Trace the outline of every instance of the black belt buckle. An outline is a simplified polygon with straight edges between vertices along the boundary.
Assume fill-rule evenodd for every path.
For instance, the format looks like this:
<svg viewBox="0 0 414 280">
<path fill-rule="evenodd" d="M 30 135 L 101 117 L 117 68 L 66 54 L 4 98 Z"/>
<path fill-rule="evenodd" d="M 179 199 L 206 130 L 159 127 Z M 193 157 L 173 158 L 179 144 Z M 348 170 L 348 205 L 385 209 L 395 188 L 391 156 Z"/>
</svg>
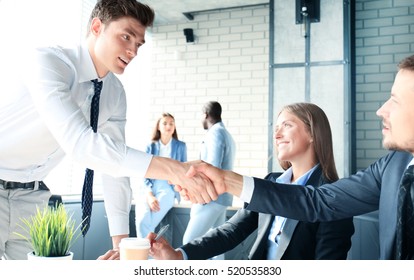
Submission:
<svg viewBox="0 0 414 280">
<path fill-rule="evenodd" d="M 14 189 L 14 186 L 15 182 L 7 181 L 1 181 L 1 183 L 3 186 L 3 187 L 5 190 Z"/>
<path fill-rule="evenodd" d="M 29 189 L 33 190 L 35 187 L 35 182 L 21 183 L 20 182 L 6 181 L 0 179 L 0 185 L 2 185 L 4 190 L 19 189 Z M 41 181 L 38 181 L 38 190 L 48 190 L 47 186 Z"/>
</svg>

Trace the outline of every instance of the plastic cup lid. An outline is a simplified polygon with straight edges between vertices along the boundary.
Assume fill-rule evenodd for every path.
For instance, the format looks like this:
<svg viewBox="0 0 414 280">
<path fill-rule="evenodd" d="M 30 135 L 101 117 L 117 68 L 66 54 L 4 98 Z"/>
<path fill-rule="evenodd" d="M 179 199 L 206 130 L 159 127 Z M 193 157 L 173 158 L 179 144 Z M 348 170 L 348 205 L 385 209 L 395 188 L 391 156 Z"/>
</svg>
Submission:
<svg viewBox="0 0 414 280">
<path fill-rule="evenodd" d="M 123 238 L 121 241 L 119 246 L 125 248 L 125 247 L 132 248 L 139 248 L 141 249 L 146 248 L 150 248 L 150 243 L 149 239 L 145 238 L 136 238 L 130 237 L 132 238 Z"/>
</svg>

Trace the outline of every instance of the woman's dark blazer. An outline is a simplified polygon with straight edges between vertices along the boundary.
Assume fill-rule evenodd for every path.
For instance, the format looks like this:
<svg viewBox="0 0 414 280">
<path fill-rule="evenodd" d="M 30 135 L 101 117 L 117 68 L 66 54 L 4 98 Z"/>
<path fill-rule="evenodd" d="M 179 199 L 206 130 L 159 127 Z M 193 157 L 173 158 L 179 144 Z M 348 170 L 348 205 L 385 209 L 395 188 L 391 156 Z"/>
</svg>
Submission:
<svg viewBox="0 0 414 280">
<path fill-rule="evenodd" d="M 279 242 L 280 247 L 276 259 L 290 260 L 333 259 L 346 259 L 349 250 L 351 246 L 351 238 L 354 232 L 353 218 L 351 218 L 330 222 L 317 222 L 313 223 L 287 219 Z M 247 203 L 244 208 L 237 211 L 235 215 L 224 224 L 216 229 L 210 231 L 202 237 L 195 240 L 181 247 L 186 253 L 189 259 L 206 259 L 233 249 L 257 229 L 257 237 L 249 253 L 249 259 L 259 260 L 266 259 L 268 246 L 267 242 L 270 230 L 274 219 L 274 215 L 254 212 L 246 209 Z M 306 184 L 317 187 L 325 182 L 322 175 L 321 169 L 318 167 L 310 177 Z M 264 179 L 275 181 L 282 173 L 270 173 Z"/>
</svg>

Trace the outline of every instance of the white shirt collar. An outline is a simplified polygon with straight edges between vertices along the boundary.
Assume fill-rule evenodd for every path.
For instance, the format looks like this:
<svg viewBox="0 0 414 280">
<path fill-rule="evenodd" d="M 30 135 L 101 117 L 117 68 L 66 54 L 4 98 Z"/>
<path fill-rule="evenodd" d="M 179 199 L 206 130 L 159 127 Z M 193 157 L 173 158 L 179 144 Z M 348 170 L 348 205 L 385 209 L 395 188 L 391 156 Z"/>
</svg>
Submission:
<svg viewBox="0 0 414 280">
<path fill-rule="evenodd" d="M 92 58 L 90 54 L 87 46 L 86 43 L 84 43 L 79 46 L 80 50 L 79 64 L 77 67 L 79 74 L 79 83 L 81 83 L 96 79 L 103 80 L 109 75 L 106 75 L 103 79 L 99 79 Z"/>
<path fill-rule="evenodd" d="M 292 183 L 294 184 L 305 185 L 311 175 L 318 166 L 320 164 L 317 164 L 294 182 Z M 292 172 L 292 167 L 290 167 L 280 176 L 275 180 L 280 183 L 284 183 L 291 184 Z"/>
</svg>

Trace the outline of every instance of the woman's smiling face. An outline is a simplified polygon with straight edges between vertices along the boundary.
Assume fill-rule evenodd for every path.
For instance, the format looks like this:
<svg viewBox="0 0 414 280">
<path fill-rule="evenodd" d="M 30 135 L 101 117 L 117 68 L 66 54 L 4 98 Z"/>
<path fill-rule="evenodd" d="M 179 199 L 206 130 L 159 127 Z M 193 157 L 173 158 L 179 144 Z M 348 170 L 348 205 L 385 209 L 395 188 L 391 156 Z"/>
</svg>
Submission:
<svg viewBox="0 0 414 280">
<path fill-rule="evenodd" d="M 312 143 L 313 141 L 308 128 L 306 126 L 300 119 L 293 114 L 286 111 L 282 111 L 278 117 L 277 122 L 275 128 L 275 132 L 274 136 L 277 155 L 279 160 L 293 162 L 297 160 L 303 160 L 304 156 L 309 155 L 313 156 L 314 152 Z"/>
</svg>

